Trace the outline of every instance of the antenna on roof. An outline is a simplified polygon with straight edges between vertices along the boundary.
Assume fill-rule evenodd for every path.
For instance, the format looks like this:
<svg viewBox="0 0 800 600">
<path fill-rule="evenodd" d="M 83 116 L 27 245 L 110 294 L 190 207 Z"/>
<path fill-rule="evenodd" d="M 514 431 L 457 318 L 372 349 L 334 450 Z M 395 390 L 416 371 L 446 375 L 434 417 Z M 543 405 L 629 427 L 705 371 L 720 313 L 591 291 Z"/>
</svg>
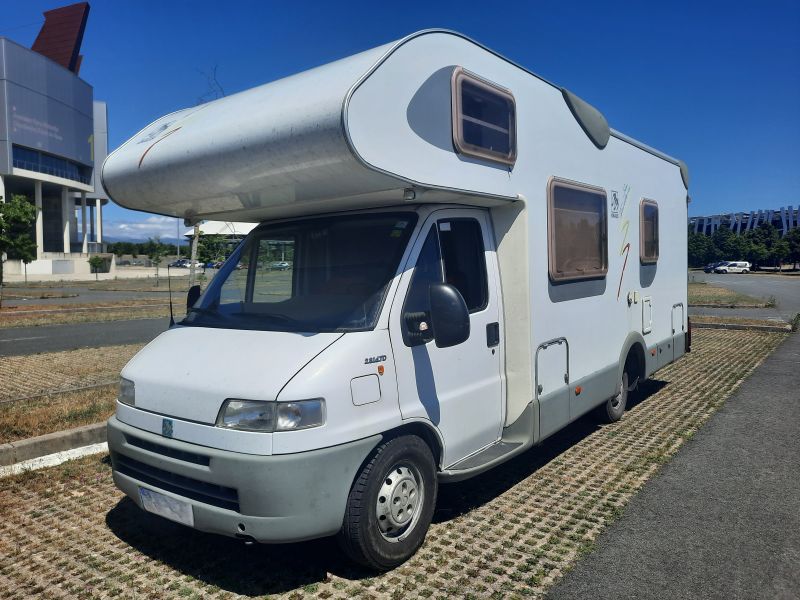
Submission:
<svg viewBox="0 0 800 600">
<path fill-rule="evenodd" d="M 168 277 L 169 304 L 170 312 L 170 322 L 169 326 L 171 327 L 175 325 L 175 322 L 173 312 L 173 307 L 171 291 L 171 286 L 170 267 L 171 266 L 167 265 Z"/>
</svg>

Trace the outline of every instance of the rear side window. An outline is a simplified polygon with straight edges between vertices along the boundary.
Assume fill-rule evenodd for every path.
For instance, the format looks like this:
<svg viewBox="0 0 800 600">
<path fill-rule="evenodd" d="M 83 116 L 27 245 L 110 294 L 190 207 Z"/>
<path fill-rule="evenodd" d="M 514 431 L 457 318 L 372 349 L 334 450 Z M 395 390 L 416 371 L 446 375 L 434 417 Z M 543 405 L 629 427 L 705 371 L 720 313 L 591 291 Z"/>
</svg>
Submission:
<svg viewBox="0 0 800 600">
<path fill-rule="evenodd" d="M 642 200 L 640 207 L 640 260 L 642 264 L 652 264 L 658 262 L 659 252 L 659 223 L 658 206 L 656 202 L 649 200 Z"/>
<path fill-rule="evenodd" d="M 607 198 L 604 189 L 559 179 L 552 179 L 549 187 L 548 200 L 548 251 L 549 273 L 551 280 L 555 282 L 563 282 L 602 277 L 606 275 L 608 269 L 607 234 Z"/>
<path fill-rule="evenodd" d="M 456 151 L 462 154 L 509 165 L 513 165 L 516 159 L 516 119 L 514 98 L 510 91 L 480 78 L 458 66 L 453 72 L 452 87 L 453 138 Z"/>
</svg>

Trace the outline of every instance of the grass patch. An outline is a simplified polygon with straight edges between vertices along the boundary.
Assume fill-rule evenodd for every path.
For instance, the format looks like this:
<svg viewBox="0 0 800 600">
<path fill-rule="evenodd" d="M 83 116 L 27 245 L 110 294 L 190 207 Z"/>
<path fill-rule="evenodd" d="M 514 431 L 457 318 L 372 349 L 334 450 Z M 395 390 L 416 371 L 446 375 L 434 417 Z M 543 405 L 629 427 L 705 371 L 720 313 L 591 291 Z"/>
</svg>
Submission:
<svg viewBox="0 0 800 600">
<path fill-rule="evenodd" d="M 689 305 L 709 305 L 727 307 L 738 307 L 743 306 L 764 307 L 769 306 L 765 301 L 743 294 L 726 289 L 710 285 L 703 282 L 690 282 L 688 285 L 688 301 Z"/>
<path fill-rule="evenodd" d="M 22 299 L 26 300 L 33 299 L 57 299 L 77 297 L 79 293 L 57 292 L 51 292 L 32 289 L 30 290 L 4 287 L 2 295 L 3 301 L 10 300 L 17 300 Z"/>
<path fill-rule="evenodd" d="M 737 317 L 731 317 L 727 316 L 723 317 L 707 315 L 691 315 L 692 324 L 701 324 L 705 323 L 714 324 L 726 324 L 779 327 L 788 325 L 784 321 L 761 319 L 753 319 Z"/>
<path fill-rule="evenodd" d="M 74 323 L 97 322 L 165 317 L 169 317 L 169 307 L 165 302 L 166 298 L 155 300 L 125 300 L 118 303 L 86 303 L 39 306 L 7 307 L 0 309 L 0 328 L 57 325 Z M 181 306 L 181 301 L 172 300 L 179 313 Z"/>
<path fill-rule="evenodd" d="M 0 404 L 0 444 L 90 424 L 106 420 L 113 414 L 117 389 L 116 385 L 112 384 L 95 388 L 73 392 L 56 394 L 31 400 Z"/>
<path fill-rule="evenodd" d="M 87 288 L 91 290 L 102 291 L 160 292 L 168 292 L 168 283 L 165 268 L 161 268 L 157 286 L 155 276 L 136 278 L 126 278 L 102 280 L 62 281 L 33 281 L 26 284 L 19 282 L 7 285 L 5 289 L 11 289 L 13 293 L 20 294 L 24 297 L 31 297 L 29 294 L 36 294 L 37 290 L 45 290 L 51 288 Z M 189 282 L 188 269 L 173 269 L 170 284 L 173 292 L 186 292 L 189 288 Z M 213 271 L 204 274 L 201 268 L 196 271 L 196 283 L 204 286 L 213 276 Z M 35 295 L 33 297 L 60 297 L 45 295 Z M 47 292 L 38 292 L 42 294 L 47 294 Z"/>
</svg>

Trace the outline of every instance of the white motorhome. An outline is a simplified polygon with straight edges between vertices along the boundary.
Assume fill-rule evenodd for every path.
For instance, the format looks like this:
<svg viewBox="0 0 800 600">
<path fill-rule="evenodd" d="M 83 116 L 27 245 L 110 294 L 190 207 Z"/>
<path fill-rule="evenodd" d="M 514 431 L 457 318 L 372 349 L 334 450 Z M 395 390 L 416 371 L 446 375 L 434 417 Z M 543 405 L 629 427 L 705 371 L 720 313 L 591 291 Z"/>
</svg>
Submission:
<svg viewBox="0 0 800 600">
<path fill-rule="evenodd" d="M 116 413 L 107 426 L 115 483 L 142 508 L 201 530 L 261 542 L 290 542 L 337 534 L 351 558 L 378 569 L 389 569 L 410 557 L 423 541 L 434 511 L 438 484 L 473 477 L 521 453 L 591 410 L 610 422 L 620 419 L 637 384 L 688 350 L 686 237 L 688 173 L 684 164 L 610 129 L 602 114 L 586 102 L 460 34 L 446 31 L 424 31 L 375 49 L 241 93 L 168 115 L 143 129 L 106 159 L 102 181 L 113 199 L 125 207 L 183 218 L 190 224 L 205 219 L 259 222 L 199 297 L 190 292 L 188 316 L 145 347 L 124 367 Z"/>
</svg>

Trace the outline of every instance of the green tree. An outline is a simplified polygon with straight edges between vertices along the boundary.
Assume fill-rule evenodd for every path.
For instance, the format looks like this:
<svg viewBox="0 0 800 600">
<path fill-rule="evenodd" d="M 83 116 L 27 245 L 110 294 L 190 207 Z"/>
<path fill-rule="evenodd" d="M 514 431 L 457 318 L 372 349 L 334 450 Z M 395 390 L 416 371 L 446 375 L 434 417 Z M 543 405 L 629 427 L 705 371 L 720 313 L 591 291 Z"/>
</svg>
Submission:
<svg viewBox="0 0 800 600">
<path fill-rule="evenodd" d="M 148 241 L 144 244 L 142 249 L 156 269 L 156 286 L 159 286 L 159 267 L 166 253 L 165 245 L 161 243 L 159 238 L 149 238 Z"/>
<path fill-rule="evenodd" d="M 797 264 L 800 263 L 800 227 L 795 228 L 790 230 L 784 238 L 788 244 L 789 248 L 788 260 L 792 262 L 794 268 L 797 268 Z"/>
<path fill-rule="evenodd" d="M 226 236 L 218 234 L 210 234 L 208 235 L 201 235 L 198 242 L 198 260 L 204 264 L 208 262 L 222 260 L 225 258 L 227 247 Z"/>
<path fill-rule="evenodd" d="M 98 255 L 94 255 L 89 258 L 88 261 L 93 273 L 96 275 L 96 281 L 98 278 L 98 274 L 101 268 L 105 267 L 105 259 Z"/>
<path fill-rule="evenodd" d="M 18 258 L 27 264 L 35 258 L 36 252 L 36 246 L 30 235 L 32 225 L 36 218 L 36 209 L 23 195 L 13 195 L 10 200 L 5 203 L 0 196 L 0 307 L 2 307 L 3 268 L 4 267 L 2 258 L 4 254 L 10 258 Z"/>
<path fill-rule="evenodd" d="M 789 257 L 790 249 L 788 241 L 784 239 L 779 239 L 772 245 L 769 256 L 771 261 L 777 266 L 782 266 L 783 262 Z"/>
<path fill-rule="evenodd" d="M 714 260 L 714 246 L 711 238 L 703 234 L 689 231 L 688 236 L 688 262 L 690 267 L 701 267 Z"/>
</svg>

